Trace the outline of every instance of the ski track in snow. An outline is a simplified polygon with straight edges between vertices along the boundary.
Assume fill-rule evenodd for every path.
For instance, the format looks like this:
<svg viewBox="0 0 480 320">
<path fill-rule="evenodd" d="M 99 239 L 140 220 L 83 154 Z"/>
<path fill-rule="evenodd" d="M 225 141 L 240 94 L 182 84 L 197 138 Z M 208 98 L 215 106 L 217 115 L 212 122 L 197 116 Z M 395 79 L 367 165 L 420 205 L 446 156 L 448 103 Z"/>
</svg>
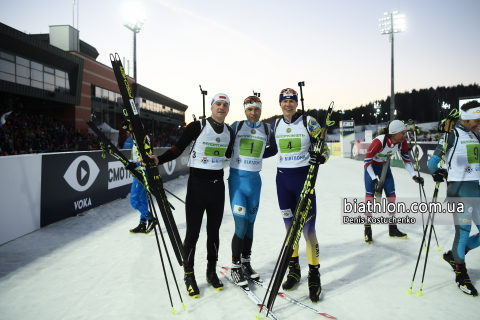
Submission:
<svg viewBox="0 0 480 320">
<path fill-rule="evenodd" d="M 130 234 L 128 230 L 138 225 L 139 213 L 132 208 L 127 197 L 88 211 L 83 216 L 66 219 L 0 246 L 0 319 L 254 319 L 259 309 L 219 273 L 225 287 L 224 291 L 216 291 L 205 282 L 206 258 L 206 234 L 204 221 L 197 246 L 195 272 L 201 294 L 199 299 L 191 299 L 186 293 L 183 281 L 183 269 L 179 267 L 172 252 L 171 257 L 181 294 L 187 309 L 182 311 L 176 288 L 168 271 L 176 315 L 172 314 L 154 233 L 147 235 Z M 287 294 L 322 311 L 341 319 L 452 319 L 460 316 L 465 319 L 478 318 L 479 297 L 473 298 L 462 293 L 454 283 L 455 275 L 442 257 L 442 253 L 451 249 L 454 233 L 454 226 L 435 226 L 441 251 L 437 251 L 433 236 L 427 267 L 422 297 L 418 296 L 423 269 L 424 251 L 417 273 L 412 296 L 408 294 L 422 236 L 421 226 L 399 226 L 400 230 L 408 233 L 408 239 L 395 239 L 388 237 L 388 226 L 373 226 L 374 245 L 364 243 L 362 226 L 346 226 L 340 224 L 340 197 L 364 197 L 363 162 L 333 157 L 326 164 L 320 167 L 316 188 L 318 213 L 316 227 L 320 250 L 321 277 L 323 297 L 319 304 L 312 304 L 308 298 L 307 276 L 308 270 L 304 239 L 300 243 L 301 282 Z M 264 160 L 262 175 L 263 186 L 259 211 L 255 225 L 252 258 L 252 265 L 265 281 L 269 279 L 285 236 L 285 229 L 278 206 L 275 183 L 276 161 L 275 157 Z M 227 187 L 224 217 L 220 232 L 219 262 L 227 265 L 231 260 L 231 241 L 234 231 L 234 222 L 230 207 Z M 273 310 L 280 319 L 326 319 L 282 299 L 277 299 Z M 418 197 L 418 188 L 404 168 L 392 168 L 396 184 L 397 197 Z M 480 290 L 480 249 L 471 251 L 467 256 L 467 268 L 473 284 Z M 166 188 L 181 198 L 185 199 L 187 176 L 165 183 Z M 169 197 L 175 208 L 174 215 L 183 239 L 185 232 L 184 205 L 174 198 Z M 430 176 L 425 175 L 425 191 L 429 198 L 433 193 L 434 185 Z M 251 284 L 251 290 L 263 300 L 265 290 Z M 225 181 L 226 187 L 229 168 L 225 168 Z M 439 194 L 445 194 L 444 184 Z M 472 227 L 472 234 L 477 232 L 476 227 Z"/>
</svg>

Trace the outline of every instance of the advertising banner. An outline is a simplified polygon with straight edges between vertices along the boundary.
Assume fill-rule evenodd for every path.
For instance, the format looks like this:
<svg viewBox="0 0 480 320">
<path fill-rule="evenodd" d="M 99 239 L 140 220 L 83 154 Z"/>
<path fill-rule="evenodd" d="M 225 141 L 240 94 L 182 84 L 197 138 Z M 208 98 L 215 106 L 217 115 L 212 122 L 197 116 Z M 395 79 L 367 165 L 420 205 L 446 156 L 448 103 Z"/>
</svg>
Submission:
<svg viewBox="0 0 480 320">
<path fill-rule="evenodd" d="M 372 130 L 365 130 L 365 139 L 364 139 L 365 141 L 363 142 L 371 143 L 373 141 Z"/>
<path fill-rule="evenodd" d="M 104 160 L 101 151 L 91 151 L 89 152 L 81 152 L 46 154 L 42 155 L 41 202 L 40 227 L 44 226 L 126 196 L 130 193 L 133 178 L 130 172 L 117 160 L 108 154 Z M 164 182 L 174 179 L 180 175 L 188 173 L 188 147 L 182 155 L 175 160 L 157 167 Z M 169 148 L 154 148 L 154 154 L 160 155 Z M 131 150 L 121 150 L 123 154 L 130 158 Z"/>
<path fill-rule="evenodd" d="M 330 150 L 332 155 L 335 156 L 341 156 L 341 143 L 337 142 L 333 143 L 330 144 L 332 145 Z"/>
<path fill-rule="evenodd" d="M 428 161 L 433 154 L 436 147 L 438 143 L 431 143 L 419 142 L 418 144 L 417 142 L 420 172 L 430 174 L 428 170 Z M 352 145 L 352 154 L 351 158 L 357 160 L 364 161 L 368 149 L 371 143 L 361 142 L 363 143 L 356 143 Z M 399 151 L 391 158 L 391 167 L 404 167 L 403 162 L 400 156 Z M 411 150 L 409 150 L 410 161 L 411 160 L 415 167 Z"/>
<path fill-rule="evenodd" d="M 342 158 L 350 158 L 352 149 L 351 145 L 355 140 L 355 132 L 354 130 L 355 124 L 354 120 L 349 120 L 347 121 L 340 121 L 340 134 L 341 154 Z"/>
</svg>

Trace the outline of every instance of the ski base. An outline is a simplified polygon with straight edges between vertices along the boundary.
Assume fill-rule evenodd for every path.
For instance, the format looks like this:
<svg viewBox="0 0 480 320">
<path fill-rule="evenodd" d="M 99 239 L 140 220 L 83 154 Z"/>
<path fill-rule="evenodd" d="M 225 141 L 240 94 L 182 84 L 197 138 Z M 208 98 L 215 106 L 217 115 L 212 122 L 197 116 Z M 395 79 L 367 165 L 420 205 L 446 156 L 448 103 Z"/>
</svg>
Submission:
<svg viewBox="0 0 480 320">
<path fill-rule="evenodd" d="M 320 311 L 314 308 L 309 306 L 302 302 L 284 293 L 279 291 L 277 295 L 283 298 L 308 310 L 328 318 L 333 319 L 337 319 L 336 317 Z M 249 280 L 253 283 L 262 287 L 268 290 L 268 285 L 262 280 L 257 280 L 249 278 L 246 278 Z M 217 266 L 220 267 L 229 272 L 230 271 L 230 267 L 224 266 L 220 264 L 217 263 Z"/>
</svg>

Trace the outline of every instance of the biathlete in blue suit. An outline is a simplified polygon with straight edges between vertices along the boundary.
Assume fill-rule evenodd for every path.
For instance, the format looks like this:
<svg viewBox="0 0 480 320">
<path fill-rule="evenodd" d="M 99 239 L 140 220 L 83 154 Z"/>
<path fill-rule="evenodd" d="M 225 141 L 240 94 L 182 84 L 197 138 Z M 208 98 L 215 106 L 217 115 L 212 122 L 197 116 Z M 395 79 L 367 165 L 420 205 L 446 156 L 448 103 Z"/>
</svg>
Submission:
<svg viewBox="0 0 480 320">
<path fill-rule="evenodd" d="M 302 114 L 296 112 L 298 99 L 296 90 L 288 88 L 281 91 L 279 99 L 281 109 L 283 113 L 283 117 L 276 120 L 272 125 L 270 137 L 270 146 L 265 152 L 264 158 L 278 154 L 276 183 L 279 206 L 287 231 L 292 221 L 294 213 L 307 177 L 310 164 L 323 164 L 328 160 L 330 153 L 325 143 L 321 156 L 311 150 L 312 141 L 316 140 L 321 128 L 315 119 L 309 116 L 305 118 Z M 315 192 L 311 197 L 311 209 L 307 217 L 307 221 L 304 226 L 303 231 L 307 246 L 307 255 L 309 263 L 308 284 L 311 302 L 319 302 L 321 290 L 319 267 L 319 247 L 315 231 L 316 213 L 316 197 Z M 298 244 L 292 255 L 289 265 L 289 273 L 286 280 L 282 286 L 284 290 L 289 290 L 300 281 L 301 273 L 298 256 Z"/>
<path fill-rule="evenodd" d="M 130 202 L 133 208 L 140 212 L 140 222 L 138 226 L 130 230 L 131 233 L 141 233 L 145 234 L 150 232 L 154 226 L 152 216 L 149 210 L 147 195 L 145 187 L 133 176 L 133 182 L 131 187 L 130 198 Z M 127 165 L 127 169 L 144 170 L 139 159 L 136 145 L 133 145 L 131 155 L 132 161 Z M 148 143 L 150 141 L 147 135 Z"/>
<path fill-rule="evenodd" d="M 262 181 L 259 173 L 262 168 L 262 158 L 269 139 L 270 125 L 259 122 L 262 109 L 262 104 L 260 98 L 253 96 L 249 96 L 244 101 L 244 107 L 247 120 L 237 121 L 232 124 L 232 128 L 235 133 L 235 140 L 230 165 L 230 174 L 228 180 L 231 207 L 235 222 L 235 232 L 232 241 L 232 263 L 231 276 L 239 286 L 247 285 L 246 277 L 259 280 L 259 275 L 251 266 L 251 256 L 254 224 L 258 211 Z"/>
<path fill-rule="evenodd" d="M 461 106 L 462 113 L 460 122 L 454 126 L 447 142 L 447 146 L 444 169 L 439 169 L 438 164 L 441 160 L 441 156 L 443 152 L 443 141 L 440 142 L 428 163 L 428 168 L 435 182 L 443 182 L 446 177 L 448 182 L 447 193 L 447 198 L 465 198 L 460 201 L 464 204 L 464 211 L 454 213 L 455 234 L 452 249 L 443 255 L 444 260 L 450 264 L 456 274 L 455 283 L 465 293 L 472 296 L 479 295 L 468 275 L 465 262 L 465 255 L 471 250 L 480 246 L 480 240 L 479 233 L 470 236 L 472 221 L 480 231 L 480 205 L 479 201 L 480 195 L 479 183 L 480 179 L 480 139 L 478 135 L 478 129 L 480 125 L 480 102 L 472 101 Z"/>
</svg>

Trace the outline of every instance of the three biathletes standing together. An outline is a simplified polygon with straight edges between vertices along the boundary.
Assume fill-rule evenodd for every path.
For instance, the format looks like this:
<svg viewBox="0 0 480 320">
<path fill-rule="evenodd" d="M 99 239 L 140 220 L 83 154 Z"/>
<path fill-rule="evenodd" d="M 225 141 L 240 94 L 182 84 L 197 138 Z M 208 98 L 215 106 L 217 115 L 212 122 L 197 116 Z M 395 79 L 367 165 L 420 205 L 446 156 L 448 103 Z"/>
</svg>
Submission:
<svg viewBox="0 0 480 320">
<path fill-rule="evenodd" d="M 231 242 L 232 252 L 231 277 L 238 286 L 247 286 L 247 278 L 259 279 L 259 274 L 252 268 L 251 259 L 254 225 L 260 201 L 262 159 L 277 155 L 277 168 L 276 183 L 279 206 L 287 231 L 290 225 L 311 164 L 323 164 L 328 160 L 330 153 L 326 145 L 320 155 L 312 151 L 312 146 L 321 128 L 314 118 L 297 113 L 298 96 L 295 90 L 288 88 L 281 91 L 279 101 L 283 116 L 270 125 L 259 122 L 263 105 L 257 96 L 249 96 L 244 101 L 246 120 L 234 122 L 230 128 L 224 122 L 229 111 L 230 101 L 227 95 L 221 93 L 214 96 L 211 103 L 212 116 L 190 123 L 186 128 L 185 132 L 176 144 L 159 157 L 151 156 L 159 165 L 177 158 L 191 144 L 189 160 L 190 173 L 188 181 L 186 200 L 186 233 L 184 243 L 185 258 L 184 263 L 184 279 L 188 293 L 192 297 L 198 297 L 200 293 L 195 277 L 194 266 L 195 250 L 201 227 L 204 212 L 207 212 L 207 264 L 206 279 L 217 291 L 224 288 L 216 273 L 216 263 L 218 259 L 219 233 L 225 201 L 225 191 L 223 165 L 224 157 L 230 158 L 230 174 L 228 180 L 231 207 L 235 223 L 235 231 Z M 406 128 L 402 121 L 395 120 L 390 123 L 386 133 L 375 138 L 367 153 L 365 161 L 365 177 L 366 201 L 372 198 L 377 186 L 383 163 L 390 160 L 386 155 L 400 150 L 405 167 L 415 182 L 423 184 L 423 179 L 416 176 L 408 155 L 408 146 L 406 142 Z M 319 268 L 319 248 L 315 230 L 316 212 L 316 193 L 311 195 L 311 208 L 303 231 L 309 265 L 308 280 L 309 295 L 312 302 L 318 302 L 321 296 L 321 286 Z M 456 226 L 456 234 L 452 256 L 456 262 L 457 283 L 466 294 L 477 295 L 468 277 L 463 261 L 465 253 L 480 245 L 479 235 L 468 238 L 470 227 Z M 289 290 L 300 281 L 301 274 L 297 245 L 289 263 L 289 272 L 283 286 L 283 290 Z M 389 164 L 387 174 L 383 188 L 389 202 L 395 202 L 395 187 Z M 478 176 L 470 188 L 449 186 L 449 194 L 479 194 Z M 455 168 L 455 161 L 471 161 L 470 149 L 463 153 L 458 147 L 448 155 L 454 161 L 451 168 Z M 389 236 L 402 238 L 408 236 L 399 231 L 396 225 L 389 225 Z M 365 242 L 373 242 L 371 226 L 365 226 Z M 479 227 L 477 207 L 473 218 Z M 464 130 L 471 131 L 473 127 L 466 124 Z M 480 166 L 477 151 L 476 164 Z M 469 145 L 461 145 L 462 150 Z M 438 179 L 438 171 L 433 179 Z M 476 123 L 480 125 L 480 117 Z"/>
</svg>

